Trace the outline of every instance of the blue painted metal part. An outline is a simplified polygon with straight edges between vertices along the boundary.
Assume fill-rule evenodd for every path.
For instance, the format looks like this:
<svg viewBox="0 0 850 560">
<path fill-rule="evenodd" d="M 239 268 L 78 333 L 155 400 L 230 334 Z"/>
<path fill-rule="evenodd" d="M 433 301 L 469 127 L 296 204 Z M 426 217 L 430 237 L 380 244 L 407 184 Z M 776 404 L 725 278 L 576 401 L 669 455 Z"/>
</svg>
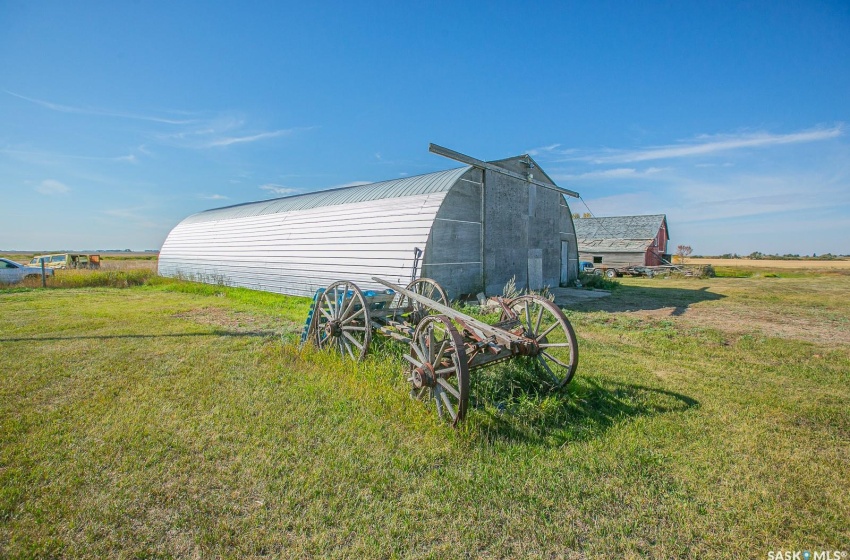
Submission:
<svg viewBox="0 0 850 560">
<path fill-rule="evenodd" d="M 325 289 L 321 288 L 315 291 L 313 298 L 313 302 L 307 316 L 304 327 L 303 327 L 301 336 L 300 341 L 302 345 L 306 342 L 312 322 L 316 302 L 320 296 L 324 293 Z"/>
<path fill-rule="evenodd" d="M 385 290 L 368 290 L 362 293 L 370 309 L 380 310 L 386 308 L 389 303 L 386 299 L 386 296 L 394 296 L 396 292 L 390 288 Z M 316 303 L 325 291 L 324 287 L 315 291 L 312 301 L 312 304 L 303 327 L 300 340 L 302 345 L 306 342 L 314 316 L 314 311 L 316 308 Z M 337 299 L 337 305 L 341 307 L 343 299 L 342 293 Z M 354 296 L 354 291 L 350 290 L 344 295 L 346 298 Z M 375 301 L 377 299 L 382 301 Z"/>
</svg>

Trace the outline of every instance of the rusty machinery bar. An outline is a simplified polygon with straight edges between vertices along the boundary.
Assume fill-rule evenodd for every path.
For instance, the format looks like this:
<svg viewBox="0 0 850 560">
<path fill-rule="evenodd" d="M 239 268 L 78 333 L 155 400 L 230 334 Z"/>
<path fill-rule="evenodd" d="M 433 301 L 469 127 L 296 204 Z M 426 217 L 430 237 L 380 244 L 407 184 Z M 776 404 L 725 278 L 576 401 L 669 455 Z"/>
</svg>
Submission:
<svg viewBox="0 0 850 560">
<path fill-rule="evenodd" d="M 474 368 L 519 355 L 536 356 L 540 351 L 537 341 L 533 339 L 517 335 L 509 331 L 502 325 L 490 325 L 462 313 L 446 305 L 439 303 L 413 291 L 398 286 L 377 277 L 372 277 L 372 280 L 384 285 L 421 304 L 426 307 L 442 314 L 461 325 L 466 332 L 476 342 L 467 342 L 467 351 L 469 359 L 469 367 Z M 504 310 L 509 310 L 503 305 Z"/>
</svg>

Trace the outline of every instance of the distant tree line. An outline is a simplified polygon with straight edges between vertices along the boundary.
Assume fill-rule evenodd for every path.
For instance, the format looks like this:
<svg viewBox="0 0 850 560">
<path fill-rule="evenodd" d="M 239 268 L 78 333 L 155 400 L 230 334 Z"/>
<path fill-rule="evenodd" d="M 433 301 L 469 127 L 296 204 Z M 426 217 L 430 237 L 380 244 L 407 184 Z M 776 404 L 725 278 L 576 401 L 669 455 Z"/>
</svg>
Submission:
<svg viewBox="0 0 850 560">
<path fill-rule="evenodd" d="M 818 255 L 814 252 L 811 256 L 807 255 L 791 254 L 771 254 L 755 251 L 747 255 L 740 255 L 736 253 L 727 253 L 720 255 L 713 256 L 707 255 L 695 255 L 696 258 L 740 259 L 763 260 L 835 260 L 848 258 L 850 255 L 836 255 L 829 253 Z"/>
</svg>

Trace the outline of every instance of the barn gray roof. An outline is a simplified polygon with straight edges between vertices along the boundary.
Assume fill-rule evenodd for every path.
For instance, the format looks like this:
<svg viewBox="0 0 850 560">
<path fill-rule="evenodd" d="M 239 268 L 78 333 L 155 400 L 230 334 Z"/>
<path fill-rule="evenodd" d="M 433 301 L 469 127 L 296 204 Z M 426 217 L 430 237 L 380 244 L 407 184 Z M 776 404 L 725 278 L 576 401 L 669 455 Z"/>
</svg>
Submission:
<svg viewBox="0 0 850 560">
<path fill-rule="evenodd" d="M 270 214 L 383 199 L 421 195 L 448 191 L 470 167 L 469 166 L 416 176 L 362 185 L 332 189 L 256 202 L 247 203 L 203 211 L 185 218 L 182 223 L 204 222 Z"/>
<path fill-rule="evenodd" d="M 574 219 L 576 234 L 580 249 L 600 249 L 634 251 L 643 251 L 653 242 L 662 224 L 666 224 L 666 217 L 663 213 L 659 215 L 624 216 L 613 217 L 579 218 Z"/>
</svg>

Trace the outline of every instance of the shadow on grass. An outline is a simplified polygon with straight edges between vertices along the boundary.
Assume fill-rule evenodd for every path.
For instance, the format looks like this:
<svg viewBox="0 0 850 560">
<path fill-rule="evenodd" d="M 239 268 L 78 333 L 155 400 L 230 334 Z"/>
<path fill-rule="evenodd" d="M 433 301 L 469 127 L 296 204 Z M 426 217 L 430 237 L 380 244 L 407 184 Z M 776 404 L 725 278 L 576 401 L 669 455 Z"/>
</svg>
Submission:
<svg viewBox="0 0 850 560">
<path fill-rule="evenodd" d="M 640 385 L 578 377 L 570 385 L 559 391 L 552 391 L 535 378 L 534 368 L 523 368 L 518 365 L 513 365 L 473 380 L 471 405 L 475 411 L 470 427 L 482 441 L 489 443 L 500 441 L 530 443 L 555 447 L 571 441 L 585 441 L 600 436 L 613 426 L 637 417 L 681 412 L 699 407 L 700 403 L 689 396 L 674 392 Z"/>
<path fill-rule="evenodd" d="M 636 286 L 625 285 L 616 290 L 608 297 L 584 301 L 570 305 L 570 309 L 581 311 L 595 311 L 618 312 L 665 309 L 673 307 L 672 316 L 682 315 L 690 305 L 706 301 L 715 301 L 727 297 L 709 291 L 709 285 L 704 285 L 694 289 Z"/>
<path fill-rule="evenodd" d="M 72 336 L 44 336 L 0 338 L 0 343 L 7 342 L 28 342 L 51 341 L 96 340 L 125 339 L 146 339 L 169 338 L 225 336 L 230 337 L 271 337 L 280 335 L 280 333 L 275 331 L 245 331 L 216 330 L 209 332 L 187 333 L 147 334 L 90 335 Z"/>
</svg>

